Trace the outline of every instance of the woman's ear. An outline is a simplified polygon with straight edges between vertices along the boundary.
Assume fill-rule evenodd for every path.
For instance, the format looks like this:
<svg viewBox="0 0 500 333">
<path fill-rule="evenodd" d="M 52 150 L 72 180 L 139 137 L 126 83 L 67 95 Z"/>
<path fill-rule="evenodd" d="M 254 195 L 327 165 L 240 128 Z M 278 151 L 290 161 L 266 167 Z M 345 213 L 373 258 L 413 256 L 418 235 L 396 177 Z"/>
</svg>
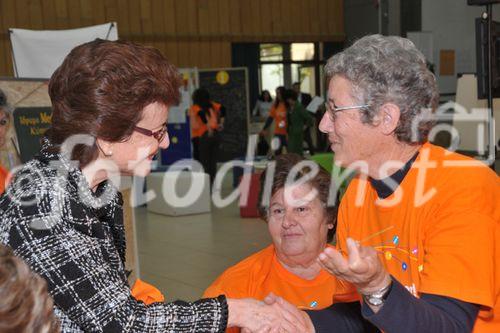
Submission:
<svg viewBox="0 0 500 333">
<path fill-rule="evenodd" d="M 113 143 L 112 143 L 108 141 L 97 138 L 96 140 L 96 144 L 101 154 L 106 157 L 109 157 L 113 155 Z"/>
<path fill-rule="evenodd" d="M 396 104 L 392 103 L 385 103 L 380 109 L 379 116 L 380 124 L 383 134 L 388 135 L 392 135 L 397 127 L 399 123 L 400 115 L 400 108 Z"/>
</svg>

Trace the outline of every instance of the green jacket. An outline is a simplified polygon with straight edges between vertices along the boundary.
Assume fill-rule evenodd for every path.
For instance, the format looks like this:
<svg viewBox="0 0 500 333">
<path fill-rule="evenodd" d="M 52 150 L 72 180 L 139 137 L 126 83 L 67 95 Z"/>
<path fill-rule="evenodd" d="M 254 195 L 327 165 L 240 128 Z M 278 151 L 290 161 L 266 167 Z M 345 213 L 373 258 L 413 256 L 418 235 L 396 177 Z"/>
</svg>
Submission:
<svg viewBox="0 0 500 333">
<path fill-rule="evenodd" d="M 291 153 L 303 154 L 303 134 L 305 126 L 311 126 L 313 123 L 313 119 L 312 114 L 303 107 L 301 103 L 297 102 L 293 108 L 293 109 L 288 111 L 287 119 L 288 126 L 287 130 L 288 136 L 288 144 L 287 151 Z"/>
</svg>

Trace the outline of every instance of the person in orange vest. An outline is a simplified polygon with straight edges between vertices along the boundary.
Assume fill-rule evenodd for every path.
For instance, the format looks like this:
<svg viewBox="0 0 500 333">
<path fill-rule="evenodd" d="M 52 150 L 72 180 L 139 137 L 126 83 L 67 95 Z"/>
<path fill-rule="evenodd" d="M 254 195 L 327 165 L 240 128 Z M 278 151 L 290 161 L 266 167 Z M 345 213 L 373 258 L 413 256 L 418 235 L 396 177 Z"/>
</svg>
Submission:
<svg viewBox="0 0 500 333">
<path fill-rule="evenodd" d="M 0 150 L 5 144 L 6 140 L 6 136 L 8 129 L 10 120 L 9 113 L 7 109 L 7 102 L 5 94 L 0 90 Z M 8 171 L 0 164 L 0 195 L 4 192 L 6 186 L 8 175 Z"/>
<path fill-rule="evenodd" d="M 203 88 L 198 88 L 193 94 L 193 105 L 190 109 L 189 115 L 190 119 L 191 132 L 193 147 L 193 158 L 197 160 L 203 165 L 205 172 L 209 174 L 212 184 L 216 173 L 217 153 L 217 149 L 219 141 L 219 134 L 223 129 L 226 111 L 224 106 L 220 104 L 210 100 L 210 95 L 207 89 Z"/>
<path fill-rule="evenodd" d="M 287 147 L 287 109 L 286 104 L 283 97 L 285 91 L 285 87 L 281 86 L 276 88 L 276 98 L 274 103 L 271 109 L 263 129 L 258 135 L 267 136 L 267 131 L 273 121 L 275 122 L 274 137 L 279 139 L 279 146 L 276 150 L 275 154 L 278 155 L 282 153 L 283 147 Z"/>
</svg>

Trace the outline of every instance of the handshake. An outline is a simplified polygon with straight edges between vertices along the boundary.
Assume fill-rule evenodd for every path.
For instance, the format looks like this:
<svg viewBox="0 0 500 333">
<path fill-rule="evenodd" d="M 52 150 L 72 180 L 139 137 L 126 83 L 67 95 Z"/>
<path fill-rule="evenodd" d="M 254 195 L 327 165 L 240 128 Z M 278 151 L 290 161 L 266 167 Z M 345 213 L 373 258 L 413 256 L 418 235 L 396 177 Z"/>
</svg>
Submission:
<svg viewBox="0 0 500 333">
<path fill-rule="evenodd" d="M 227 299 L 229 311 L 228 327 L 242 327 L 242 333 L 283 333 L 288 332 L 299 333 L 315 333 L 314 327 L 308 315 L 280 297 L 270 293 L 262 302 L 251 298 L 239 299 Z"/>
</svg>

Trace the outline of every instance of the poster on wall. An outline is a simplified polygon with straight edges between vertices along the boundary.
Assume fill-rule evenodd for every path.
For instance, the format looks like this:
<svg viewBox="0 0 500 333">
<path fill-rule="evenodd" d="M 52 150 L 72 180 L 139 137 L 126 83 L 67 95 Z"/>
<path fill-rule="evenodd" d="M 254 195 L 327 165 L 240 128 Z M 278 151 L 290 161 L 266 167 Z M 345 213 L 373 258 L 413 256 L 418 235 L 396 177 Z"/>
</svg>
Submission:
<svg viewBox="0 0 500 333">
<path fill-rule="evenodd" d="M 162 149 L 160 153 L 160 161 L 161 165 L 170 165 L 182 159 L 190 159 L 192 156 L 192 152 L 189 123 L 187 115 L 193 99 L 191 97 L 194 91 L 198 86 L 198 72 L 196 68 L 184 68 L 179 70 L 182 76 L 183 82 L 182 86 L 180 88 L 180 95 L 181 99 L 179 105 L 169 108 L 168 125 L 167 124 L 170 141 L 170 146 L 166 149 Z"/>
<path fill-rule="evenodd" d="M 13 115 L 14 125 L 16 133 L 21 160 L 24 163 L 30 160 L 40 151 L 41 145 L 41 140 L 47 130 L 51 127 L 52 115 L 52 111 L 51 107 L 17 107 L 14 111 Z"/>
<path fill-rule="evenodd" d="M 199 86 L 208 90 L 212 101 L 225 105 L 226 111 L 226 116 L 223 130 L 221 136 L 217 158 L 219 162 L 223 162 L 239 158 L 244 157 L 246 153 L 248 137 L 249 117 L 249 108 L 248 77 L 247 68 L 230 68 L 208 69 L 199 70 Z"/>
</svg>

